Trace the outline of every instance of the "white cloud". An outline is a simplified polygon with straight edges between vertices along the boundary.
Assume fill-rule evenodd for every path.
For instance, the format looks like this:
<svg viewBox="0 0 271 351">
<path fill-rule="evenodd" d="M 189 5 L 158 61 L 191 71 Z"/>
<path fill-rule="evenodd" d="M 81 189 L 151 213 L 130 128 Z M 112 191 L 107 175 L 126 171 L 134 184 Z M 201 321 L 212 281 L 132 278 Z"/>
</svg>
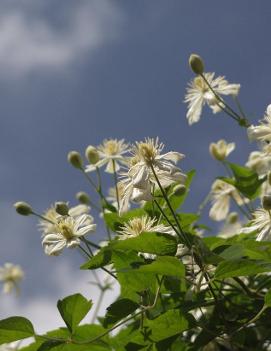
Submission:
<svg viewBox="0 0 271 351">
<path fill-rule="evenodd" d="M 41 294 L 37 296 L 33 296 L 26 300 L 21 300 L 20 297 L 16 297 L 13 295 L 0 295 L 0 301 L 1 319 L 15 315 L 23 316 L 31 320 L 37 332 L 40 333 L 55 329 L 65 325 L 59 314 L 56 306 L 57 300 L 74 293 L 80 293 L 87 298 L 92 300 L 94 304 L 91 311 L 86 317 L 84 322 L 88 323 L 90 322 L 97 303 L 100 291 L 98 287 L 89 283 L 90 280 L 94 281 L 90 272 L 83 272 L 75 269 L 68 260 L 61 262 L 56 268 L 53 279 L 48 279 L 54 290 L 56 291 L 55 296 L 50 296 Z M 106 308 L 115 300 L 119 293 L 119 289 L 118 285 L 114 284 L 114 289 L 107 292 L 105 295 L 98 315 L 104 315 Z M 101 271 L 97 274 L 101 280 L 105 279 L 105 274 Z"/>
<path fill-rule="evenodd" d="M 108 0 L 96 0 L 92 1 L 78 0 L 75 3 L 64 3 L 60 6 L 51 2 L 52 7 L 51 11 L 56 11 L 61 19 L 61 23 L 56 23 L 52 19 L 45 15 L 46 11 L 40 11 L 42 2 L 38 1 L 35 5 L 31 0 L 27 2 L 28 6 L 21 6 L 20 0 L 11 2 L 11 6 L 1 5 L 0 26 L 0 69 L 1 75 L 12 75 L 16 77 L 30 73 L 30 72 L 45 69 L 63 70 L 73 63 L 81 59 L 85 54 L 89 55 L 106 42 L 115 38 L 118 33 L 123 19 L 123 16 L 113 3 Z"/>
</svg>

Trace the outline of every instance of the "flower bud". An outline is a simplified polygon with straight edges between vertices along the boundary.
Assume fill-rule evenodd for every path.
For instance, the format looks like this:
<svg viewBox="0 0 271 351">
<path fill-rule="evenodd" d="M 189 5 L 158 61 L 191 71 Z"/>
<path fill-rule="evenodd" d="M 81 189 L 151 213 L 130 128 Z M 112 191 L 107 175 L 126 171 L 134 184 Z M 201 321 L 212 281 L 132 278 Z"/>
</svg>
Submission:
<svg viewBox="0 0 271 351">
<path fill-rule="evenodd" d="M 270 209 L 271 211 L 271 195 L 264 195 L 262 198 L 262 205 L 264 209 L 269 211 Z"/>
<path fill-rule="evenodd" d="M 239 218 L 238 213 L 234 212 L 231 212 L 228 216 L 227 220 L 229 224 L 236 224 L 234 223 L 238 222 Z"/>
<path fill-rule="evenodd" d="M 14 205 L 15 208 L 17 213 L 21 215 L 26 216 L 30 215 L 34 212 L 33 211 L 31 207 L 28 203 L 20 201 L 21 202 L 16 202 Z"/>
<path fill-rule="evenodd" d="M 76 168 L 81 169 L 83 168 L 83 162 L 80 153 L 76 151 L 70 151 L 68 154 L 68 162 L 73 166 Z"/>
<path fill-rule="evenodd" d="M 225 140 L 221 139 L 216 143 L 211 143 L 209 147 L 209 151 L 212 157 L 217 160 L 220 161 L 224 161 L 229 154 L 233 151 L 235 147 L 235 143 L 226 143 Z"/>
<path fill-rule="evenodd" d="M 56 202 L 55 205 L 55 211 L 59 214 L 63 216 L 64 216 L 68 215 L 69 209 L 69 208 L 66 202 Z"/>
<path fill-rule="evenodd" d="M 181 196 L 181 195 L 185 194 L 186 190 L 186 189 L 185 185 L 179 184 L 175 186 L 174 186 L 173 190 L 173 194 L 177 196 Z"/>
<path fill-rule="evenodd" d="M 203 61 L 200 56 L 195 54 L 191 54 L 189 58 L 189 64 L 191 68 L 194 73 L 199 75 L 203 74 L 204 70 L 204 65 Z"/>
<path fill-rule="evenodd" d="M 77 200 L 82 204 L 89 205 L 90 201 L 90 199 L 87 193 L 86 193 L 82 191 L 81 191 L 77 193 L 76 196 Z"/>
<path fill-rule="evenodd" d="M 97 150 L 94 146 L 90 145 L 86 148 L 85 153 L 85 155 L 90 164 L 96 164 L 99 160 L 99 154 Z"/>
</svg>

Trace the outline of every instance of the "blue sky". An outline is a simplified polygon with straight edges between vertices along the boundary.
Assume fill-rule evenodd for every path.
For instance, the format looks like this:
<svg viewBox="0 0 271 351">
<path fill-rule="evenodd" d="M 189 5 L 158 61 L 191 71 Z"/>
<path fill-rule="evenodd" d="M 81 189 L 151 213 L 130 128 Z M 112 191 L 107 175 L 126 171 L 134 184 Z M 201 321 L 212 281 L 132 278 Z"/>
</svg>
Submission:
<svg viewBox="0 0 271 351">
<path fill-rule="evenodd" d="M 194 211 L 207 193 L 214 178 L 223 171 L 211 158 L 208 151 L 209 144 L 222 138 L 236 142 L 237 148 L 231 159 L 237 162 L 245 162 L 249 152 L 256 145 L 248 145 L 245 129 L 240 129 L 227 117 L 221 114 L 214 116 L 206 108 L 199 123 L 189 127 L 185 119 L 186 107 L 183 103 L 186 84 L 193 76 L 187 64 L 190 53 L 197 52 L 204 58 L 206 69 L 226 76 L 230 82 L 241 84 L 240 100 L 251 120 L 255 122 L 262 117 L 266 107 L 270 102 L 271 77 L 270 72 L 271 47 L 268 43 L 271 27 L 270 21 L 271 3 L 266 0 L 260 2 L 240 0 L 217 1 L 153 0 L 138 1 L 130 0 L 58 0 L 2 0 L 0 6 L 0 145 L 1 166 L 0 213 L 2 227 L 1 232 L 0 265 L 7 261 L 21 264 L 26 272 L 21 297 L 0 297 L 0 309 L 3 317 L 15 313 L 27 314 L 41 326 L 45 327 L 35 313 L 38 306 L 47 312 L 46 322 L 51 322 L 49 311 L 56 311 L 54 306 L 56 299 L 80 289 L 95 299 L 95 291 L 85 283 L 90 277 L 84 273 L 78 273 L 76 269 L 81 261 L 79 254 L 73 251 L 66 251 L 62 257 L 54 258 L 45 256 L 40 245 L 40 234 L 37 230 L 35 219 L 22 218 L 15 214 L 11 204 L 22 199 L 31 203 L 38 211 L 42 211 L 56 200 L 72 200 L 77 190 L 88 190 L 87 184 L 66 161 L 67 152 L 73 149 L 83 152 L 86 146 L 99 144 L 105 137 L 124 138 L 128 141 L 140 140 L 145 137 L 159 137 L 166 145 L 166 149 L 179 151 L 187 155 L 181 166 L 186 171 L 193 168 L 197 168 L 197 176 L 186 206 L 187 211 Z"/>
</svg>

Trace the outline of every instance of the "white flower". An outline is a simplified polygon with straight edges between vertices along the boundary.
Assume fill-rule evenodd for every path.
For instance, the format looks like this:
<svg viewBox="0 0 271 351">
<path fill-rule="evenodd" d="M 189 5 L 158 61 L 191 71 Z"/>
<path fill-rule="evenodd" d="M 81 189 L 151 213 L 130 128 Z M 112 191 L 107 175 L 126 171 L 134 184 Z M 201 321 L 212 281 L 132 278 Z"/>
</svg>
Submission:
<svg viewBox="0 0 271 351">
<path fill-rule="evenodd" d="M 249 140 L 266 141 L 271 141 L 271 103 L 267 108 L 263 119 L 260 123 L 260 125 L 256 126 L 253 125 L 249 127 L 247 131 L 249 139 Z"/>
<path fill-rule="evenodd" d="M 94 232 L 96 228 L 96 224 L 93 224 L 93 220 L 92 216 L 85 214 L 78 217 L 63 216 L 58 219 L 54 227 L 52 232 L 45 234 L 45 235 L 42 241 L 42 244 L 47 255 L 59 255 L 65 247 L 72 248 L 77 247 L 80 243 L 80 238 L 90 232 Z"/>
<path fill-rule="evenodd" d="M 245 227 L 241 229 L 240 233 L 243 233 L 248 234 L 253 232 L 256 231 L 258 232 L 258 237 L 257 235 L 256 241 L 271 241 L 271 214 L 270 210 L 267 210 L 263 208 L 259 208 L 255 210 L 253 214 L 253 218 L 249 227 Z"/>
<path fill-rule="evenodd" d="M 40 230 L 43 232 L 43 235 L 56 231 L 58 221 L 62 216 L 56 212 L 55 207 L 53 204 L 42 216 L 48 220 L 42 219 L 40 220 L 39 225 Z M 70 208 L 68 212 L 69 215 L 75 218 L 80 216 L 84 214 L 88 214 L 90 210 L 89 206 L 82 204 L 80 204 Z M 92 222 L 91 220 L 90 225 Z"/>
<path fill-rule="evenodd" d="M 231 237 L 239 233 L 242 226 L 239 220 L 239 217 L 237 213 L 235 212 L 231 212 L 227 217 L 223 226 L 218 235 L 218 237 L 224 238 L 226 239 Z"/>
<path fill-rule="evenodd" d="M 222 139 L 215 143 L 211 143 L 209 147 L 209 149 L 211 156 L 217 160 L 222 161 L 235 149 L 235 143 L 228 143 L 224 140 Z"/>
<path fill-rule="evenodd" d="M 263 176 L 261 175 L 266 175 L 271 168 L 271 154 L 269 155 L 262 151 L 254 151 L 250 153 L 249 158 L 246 164 L 247 167 L 255 171 L 258 175 Z"/>
<path fill-rule="evenodd" d="M 156 224 L 156 220 L 155 218 L 151 218 L 146 215 L 145 215 L 141 217 L 137 217 L 133 218 L 123 225 L 123 227 L 118 231 L 119 237 L 117 237 L 121 240 L 125 240 L 129 238 L 135 237 L 139 235 L 144 232 L 151 232 L 166 233 L 171 235 L 176 236 L 176 235 L 172 228 L 161 223 L 162 224 Z"/>
<path fill-rule="evenodd" d="M 203 106 L 207 103 L 214 113 L 220 112 L 221 108 L 220 103 L 201 76 L 197 76 L 188 84 L 187 93 L 183 102 L 188 103 L 188 111 L 186 116 L 190 125 L 199 121 L 201 114 Z M 240 88 L 240 84 L 229 84 L 225 77 L 221 76 L 214 78 L 215 73 L 203 73 L 206 79 L 210 85 L 217 95 L 228 95 L 237 96 Z"/>
<path fill-rule="evenodd" d="M 211 189 L 211 193 L 210 193 L 213 205 L 212 206 L 209 213 L 210 218 L 216 221 L 224 220 L 227 216 L 229 212 L 230 206 L 230 199 L 234 199 L 237 204 L 241 206 L 242 205 L 249 200 L 245 198 L 243 199 L 238 192 L 235 187 L 221 180 L 217 179 L 213 184 Z"/>
<path fill-rule="evenodd" d="M 132 149 L 133 156 L 130 160 L 128 172 L 123 173 L 124 179 L 120 182 L 123 187 L 123 192 L 120 203 L 120 213 L 127 211 L 127 207 L 130 200 L 137 202 L 142 201 L 148 201 L 152 199 L 152 191 L 154 187 L 159 187 L 155 176 L 153 172 L 153 169 L 162 187 L 166 187 L 175 182 L 183 184 L 186 180 L 186 176 L 175 164 L 185 156 L 177 152 L 170 152 L 163 154 L 161 154 L 165 144 L 159 143 L 158 137 L 154 140 L 149 138 L 142 142 L 136 142 Z"/>
<path fill-rule="evenodd" d="M 119 140 L 115 139 L 105 139 L 102 144 L 97 147 L 98 152 L 99 156 L 99 161 L 93 165 L 88 165 L 86 168 L 86 172 L 90 172 L 96 170 L 97 167 L 101 167 L 107 164 L 105 171 L 109 173 L 114 173 L 114 163 L 115 165 L 115 172 L 119 171 L 120 167 L 120 164 L 126 164 L 126 160 L 124 154 L 128 152 L 129 145 L 124 142 L 124 139 Z"/>
<path fill-rule="evenodd" d="M 19 265 L 15 265 L 11 263 L 5 263 L 3 267 L 0 267 L 0 279 L 3 283 L 3 292 L 6 293 L 10 293 L 14 288 L 18 293 L 19 291 L 18 284 L 22 279 L 24 277 L 24 273 L 22 269 Z"/>
</svg>

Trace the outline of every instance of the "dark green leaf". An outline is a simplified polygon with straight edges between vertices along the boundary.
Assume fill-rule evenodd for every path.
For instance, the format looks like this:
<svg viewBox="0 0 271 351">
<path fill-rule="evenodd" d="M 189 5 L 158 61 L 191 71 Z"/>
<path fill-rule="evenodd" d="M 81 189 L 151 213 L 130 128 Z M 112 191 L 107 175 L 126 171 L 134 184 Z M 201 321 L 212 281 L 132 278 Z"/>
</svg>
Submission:
<svg viewBox="0 0 271 351">
<path fill-rule="evenodd" d="M 93 302 L 89 301 L 80 294 L 75 294 L 67 297 L 62 300 L 59 300 L 57 304 L 58 309 L 69 330 L 73 333 L 75 329 L 80 322 L 86 315 L 92 307 L 92 303 Z"/>
<path fill-rule="evenodd" d="M 181 313 L 181 311 L 175 309 L 173 310 L 169 310 L 158 317 L 152 320 L 147 320 L 146 324 L 151 330 L 151 339 L 157 342 L 175 335 L 180 333 L 190 328 L 193 321 L 193 319 L 190 315 L 186 316 Z"/>
<path fill-rule="evenodd" d="M 48 340 L 41 344 L 41 346 L 36 350 L 39 351 L 56 350 L 56 347 L 61 346 L 59 345 L 64 346 L 65 342 L 66 341 L 49 340 Z M 59 351 L 59 348 L 58 349 Z"/>
<path fill-rule="evenodd" d="M 33 326 L 31 322 L 27 319 L 23 317 L 16 316 L 1 320 L 0 321 L 0 344 L 8 343 L 26 338 L 33 336 L 35 334 Z"/>
<path fill-rule="evenodd" d="M 126 298 L 124 298 L 118 300 L 112 304 L 107 308 L 107 312 L 103 323 L 104 327 L 107 328 L 111 325 L 114 324 L 127 316 L 136 310 L 139 306 L 138 304 L 133 301 Z"/>
<path fill-rule="evenodd" d="M 105 213 L 104 215 L 104 219 L 106 223 L 106 224 L 111 230 L 115 232 L 121 229 L 121 228 L 124 224 L 125 223 L 132 219 L 136 217 L 141 217 L 147 214 L 145 210 L 140 208 L 138 209 L 130 210 L 129 212 L 125 213 L 121 216 L 120 216 L 116 213 Z"/>
<path fill-rule="evenodd" d="M 222 279 L 232 277 L 245 276 L 254 275 L 260 273 L 271 271 L 271 263 L 267 263 L 263 261 L 259 260 L 242 259 L 241 257 L 241 259 L 237 259 L 227 260 L 220 263 L 217 268 L 215 274 L 215 278 L 220 279 Z"/>
<path fill-rule="evenodd" d="M 119 240 L 113 243 L 112 244 L 114 249 L 129 250 L 134 250 L 140 252 L 161 255 L 171 255 L 169 256 L 175 255 L 177 248 L 177 244 L 176 239 L 172 235 L 160 233 L 152 233 L 143 232 L 139 236 L 132 238 L 124 240 Z"/>
<path fill-rule="evenodd" d="M 148 273 L 159 274 L 163 275 L 180 277 L 184 277 L 185 271 L 185 269 L 183 263 L 175 257 L 167 256 L 162 256 L 160 257 L 156 257 L 158 258 L 154 261 L 152 263 L 140 266 L 138 269 L 134 270 L 135 272 Z"/>
<path fill-rule="evenodd" d="M 111 263 L 112 253 L 112 248 L 109 246 L 105 246 L 107 247 L 102 247 L 98 252 L 98 253 L 91 258 L 87 262 L 82 265 L 81 265 L 80 269 L 95 269 L 106 266 L 107 265 Z"/>
<path fill-rule="evenodd" d="M 271 290 L 269 290 L 266 294 L 264 299 L 265 303 L 265 306 L 271 307 Z"/>
</svg>

